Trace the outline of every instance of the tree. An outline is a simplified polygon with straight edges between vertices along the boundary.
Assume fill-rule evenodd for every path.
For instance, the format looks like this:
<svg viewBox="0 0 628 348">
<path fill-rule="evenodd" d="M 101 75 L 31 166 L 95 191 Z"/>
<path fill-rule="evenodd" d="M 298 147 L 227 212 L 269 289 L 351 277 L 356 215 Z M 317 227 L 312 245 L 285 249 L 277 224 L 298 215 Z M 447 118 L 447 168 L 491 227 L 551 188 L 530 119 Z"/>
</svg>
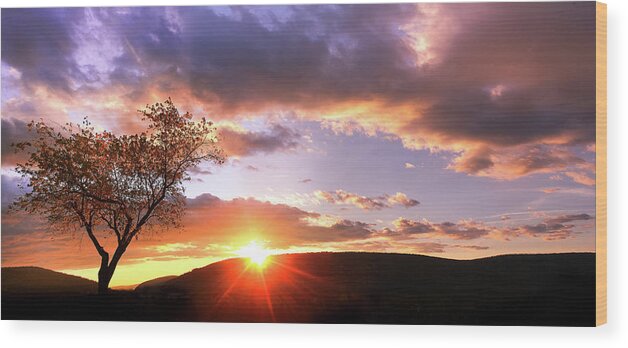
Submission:
<svg viewBox="0 0 628 348">
<path fill-rule="evenodd" d="M 38 214 L 46 218 L 51 227 L 61 231 L 80 231 L 86 233 L 96 249 L 101 259 L 98 275 L 99 293 L 105 293 L 118 263 L 132 241 L 143 231 L 159 227 L 164 228 L 179 227 L 185 203 L 183 180 L 189 180 L 188 171 L 205 160 L 220 164 L 224 163 L 224 156 L 218 145 L 215 126 L 204 118 L 195 122 L 189 113 L 180 114 L 169 98 L 164 103 L 157 103 L 139 111 L 141 119 L 148 125 L 144 132 L 132 135 L 116 135 L 107 131 L 96 131 L 86 117 L 81 125 L 68 123 L 58 131 L 44 122 L 31 122 L 28 127 L 37 134 L 34 141 L 15 144 L 16 150 L 26 152 L 28 160 L 18 164 L 16 170 L 25 180 L 25 192 L 12 205 L 12 209 Z M 115 237 L 117 245 L 112 255 L 103 247 L 102 238 Z"/>
</svg>

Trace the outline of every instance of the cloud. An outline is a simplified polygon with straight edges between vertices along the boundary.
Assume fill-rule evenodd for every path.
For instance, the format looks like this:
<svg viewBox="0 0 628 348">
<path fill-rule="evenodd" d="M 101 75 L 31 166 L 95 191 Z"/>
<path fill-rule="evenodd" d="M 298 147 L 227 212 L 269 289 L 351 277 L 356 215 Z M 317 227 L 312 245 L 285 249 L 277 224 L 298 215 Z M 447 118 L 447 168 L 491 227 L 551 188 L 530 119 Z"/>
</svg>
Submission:
<svg viewBox="0 0 628 348">
<path fill-rule="evenodd" d="M 238 198 L 231 200 L 224 200 L 210 194 L 205 194 L 187 200 L 186 212 L 182 222 L 184 228 L 170 231 L 150 230 L 143 231 L 138 240 L 134 241 L 124 256 L 122 263 L 126 264 L 143 261 L 147 258 L 182 257 L 196 258 L 205 257 L 220 257 L 233 256 L 228 251 L 254 240 L 268 241 L 267 246 L 273 249 L 285 249 L 297 246 L 318 245 L 322 243 L 342 243 L 347 241 L 368 239 L 375 231 L 374 226 L 365 222 L 334 218 L 328 218 L 328 223 L 313 223 L 326 217 L 320 214 L 303 210 L 283 204 L 274 204 L 250 198 Z M 91 243 L 80 229 L 73 233 L 54 234 L 48 231 L 44 222 L 26 214 L 7 214 L 3 212 L 2 221 L 2 259 L 3 265 L 38 265 L 55 269 L 91 267 L 98 267 L 98 257 Z M 114 248 L 115 237 L 103 239 L 105 248 Z M 208 245 L 220 245 L 224 248 L 220 250 L 206 250 Z"/>
<path fill-rule="evenodd" d="M 210 170 L 205 168 L 199 167 L 201 166 L 197 166 L 195 167 L 194 167 L 189 170 L 191 174 L 196 175 L 211 175 L 214 173 Z"/>
<path fill-rule="evenodd" d="M 503 233 L 506 237 L 511 236 L 519 236 L 523 235 L 542 238 L 548 240 L 560 240 L 568 238 L 574 234 L 576 225 L 568 223 L 579 221 L 585 221 L 593 219 L 595 217 L 588 214 L 583 213 L 581 214 L 572 214 L 549 217 L 537 224 L 528 224 L 516 227 L 509 228 L 504 230 Z"/>
<path fill-rule="evenodd" d="M 315 191 L 314 194 L 319 200 L 334 204 L 346 204 L 353 205 L 361 209 L 368 210 L 380 210 L 389 206 L 384 202 L 375 198 L 371 198 L 347 192 L 341 189 L 334 191 Z"/>
<path fill-rule="evenodd" d="M 414 199 L 410 199 L 406 194 L 399 192 L 398 192 L 393 195 L 389 196 L 385 196 L 387 201 L 390 205 L 401 205 L 407 208 L 413 207 L 418 205 L 421 203 L 420 202 Z"/>
<path fill-rule="evenodd" d="M 220 137 L 221 145 L 227 155 L 234 156 L 247 156 L 259 153 L 270 153 L 278 151 L 286 151 L 295 149 L 299 144 L 300 134 L 296 131 L 279 124 L 273 124 L 268 131 L 257 132 L 249 131 L 243 131 L 226 128 L 220 129 Z"/>
<path fill-rule="evenodd" d="M 171 253 L 181 251 L 183 250 L 194 249 L 198 247 L 193 243 L 188 243 L 190 242 L 186 243 L 170 243 L 159 245 L 154 246 L 146 247 L 147 250 L 153 250 L 159 253 Z"/>
<path fill-rule="evenodd" d="M 403 218 L 399 218 L 393 221 L 393 229 L 386 228 L 380 232 L 382 235 L 397 238 L 418 237 L 416 236 L 427 237 L 444 237 L 453 239 L 466 240 L 476 239 L 487 236 L 495 229 L 479 222 L 471 221 L 462 221 L 458 223 L 445 222 L 439 223 L 433 223 L 426 220 L 420 221 L 416 221 Z"/>
<path fill-rule="evenodd" d="M 594 216 L 588 215 L 590 214 L 586 214 L 582 214 L 562 215 L 545 220 L 545 223 L 550 224 L 562 224 L 575 221 L 584 221 L 594 219 Z"/>
<path fill-rule="evenodd" d="M 2 118 L 1 123 L 1 146 L 2 166 L 14 166 L 17 162 L 21 162 L 27 159 L 25 152 L 16 152 L 15 150 L 11 145 L 15 143 L 29 141 L 34 139 L 36 135 L 28 130 L 27 123 L 18 119 Z"/>
<path fill-rule="evenodd" d="M 9 205 L 15 201 L 20 195 L 24 193 L 19 187 L 18 185 L 25 183 L 21 177 L 10 176 L 2 174 L 1 177 L 1 191 L 2 193 L 1 198 L 2 218 L 4 219 L 8 209 Z"/>
<path fill-rule="evenodd" d="M 449 167 L 456 171 L 481 176 L 485 176 L 509 180 L 536 173 L 549 173 L 571 169 L 593 170 L 592 164 L 560 147 L 540 145 L 513 146 L 508 154 L 500 153 L 488 147 L 484 147 L 470 152 L 466 152 L 455 159 Z"/>
<path fill-rule="evenodd" d="M 420 238 L 445 238 L 457 240 L 472 240 L 484 238 L 503 240 L 509 240 L 514 237 L 532 237 L 550 240 L 566 239 L 574 235 L 576 225 L 567 223 L 578 221 L 586 221 L 594 218 L 592 215 L 584 214 L 561 215 L 547 218 L 536 224 L 526 224 L 518 226 L 492 226 L 479 221 L 469 220 L 461 220 L 456 223 L 450 222 L 435 223 L 425 219 L 417 221 L 400 217 L 392 222 L 393 228 L 384 228 L 376 232 L 376 235 L 399 240 L 404 240 Z M 511 219 L 503 215 L 501 219 L 504 222 Z M 477 250 L 483 250 L 480 248 L 473 248 Z"/>
<path fill-rule="evenodd" d="M 441 239 L 462 241 L 491 239 L 505 241 L 515 238 L 539 238 L 547 240 L 567 239 L 586 226 L 576 224 L 593 220 L 593 216 L 584 213 L 548 216 L 540 222 L 514 226 L 492 226 L 479 221 L 463 220 L 456 222 L 437 222 L 399 218 L 393 221 L 392 227 L 378 229 L 375 224 L 307 211 L 284 204 L 275 204 L 250 198 L 240 198 L 225 200 L 210 194 L 204 194 L 188 200 L 182 229 L 164 231 L 158 230 L 145 230 L 124 255 L 122 265 L 152 260 L 158 260 L 232 256 L 236 248 L 253 240 L 267 241 L 269 249 L 290 250 L 301 247 L 313 250 L 349 250 L 436 253 L 445 252 L 447 248 L 461 248 L 479 251 L 487 249 L 483 246 L 443 243 Z M 54 232 L 47 229 L 44 221 L 37 216 L 21 213 L 8 214 L 3 210 L 2 221 L 2 261 L 4 265 L 37 265 L 55 269 L 82 268 L 98 267 L 98 259 L 92 246 L 80 229 L 76 231 Z M 3 207 L 8 187 L 14 183 L 3 176 Z M 104 238 L 103 242 L 106 248 L 113 248 L 116 238 Z"/>
<path fill-rule="evenodd" d="M 373 233 L 372 224 L 356 221 L 352 221 L 344 219 L 337 222 L 329 227 L 337 238 L 349 240 L 358 239 L 364 239 L 368 237 Z"/>
<path fill-rule="evenodd" d="M 406 194 L 399 192 L 393 195 L 384 195 L 377 197 L 367 197 L 339 189 L 335 191 L 315 191 L 314 196 L 321 201 L 323 201 L 334 204 L 352 205 L 364 210 L 380 210 L 384 208 L 389 208 L 394 205 L 400 205 L 408 208 L 416 206 L 420 204 L 417 200 L 408 198 Z"/>
<path fill-rule="evenodd" d="M 564 174 L 570 178 L 575 182 L 583 185 L 590 186 L 594 186 L 595 184 L 595 178 L 591 178 L 590 176 L 585 173 L 579 172 L 565 172 Z"/>
<path fill-rule="evenodd" d="M 143 104 L 171 96 L 184 109 L 216 119 L 248 118 L 269 113 L 292 112 L 302 118 L 331 124 L 340 132 L 362 131 L 371 135 L 396 136 L 407 148 L 443 151 L 454 154 L 450 170 L 500 179 L 513 179 L 537 173 L 589 172 L 580 153 L 594 144 L 595 122 L 595 7 L 590 3 L 471 3 L 467 4 L 420 4 L 280 6 L 29 9 L 6 9 L 2 14 L 3 65 L 16 72 L 2 87 L 12 85 L 10 98 L 3 95 L 3 116 L 10 105 L 28 105 L 55 121 L 66 121 L 77 114 L 91 116 L 97 124 L 114 130 L 131 130 L 137 124 L 128 114 Z M 293 141 L 280 141 L 271 133 L 269 137 L 247 133 L 228 134 L 229 149 L 235 156 L 270 152 L 297 146 Z M 16 110 L 10 117 L 32 119 L 33 112 Z"/>
<path fill-rule="evenodd" d="M 571 225 L 566 225 L 558 223 L 550 224 L 544 222 L 534 225 L 525 225 L 511 229 L 509 232 L 510 234 L 519 235 L 526 235 L 536 237 L 541 237 L 547 240 L 554 240 L 565 239 L 569 237 L 573 232 L 572 228 L 575 226 Z"/>
<path fill-rule="evenodd" d="M 73 38 L 73 29 L 70 24 L 76 19 L 76 14 L 81 10 L 68 8 L 38 9 L 31 8 L 9 11 L 2 13 L 2 61 L 21 72 L 21 79 L 33 84 L 38 83 L 67 92 L 71 90 L 71 80 L 81 74 L 71 62 L 72 54 L 77 45 Z"/>
</svg>

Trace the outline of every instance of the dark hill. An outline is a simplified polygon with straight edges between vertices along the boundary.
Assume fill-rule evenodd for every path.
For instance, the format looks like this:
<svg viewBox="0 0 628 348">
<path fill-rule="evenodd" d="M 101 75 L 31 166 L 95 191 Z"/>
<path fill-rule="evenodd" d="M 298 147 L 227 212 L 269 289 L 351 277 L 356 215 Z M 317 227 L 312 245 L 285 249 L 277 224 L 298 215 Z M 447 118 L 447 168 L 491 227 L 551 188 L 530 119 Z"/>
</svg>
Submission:
<svg viewBox="0 0 628 348">
<path fill-rule="evenodd" d="M 69 294 L 73 295 L 95 293 L 97 292 L 97 283 L 87 279 L 37 267 L 5 267 L 1 268 L 2 296 L 11 295 L 18 295 Z"/>
<path fill-rule="evenodd" d="M 151 291 L 116 292 L 109 296 L 90 296 L 47 299 L 36 311 L 23 309 L 32 307 L 29 298 L 1 297 L 3 319 L 20 318 L 91 320 L 213 321 L 254 322 L 273 322 L 420 324 L 521 325 L 591 326 L 595 324 L 595 253 L 579 253 L 536 255 L 508 255 L 474 260 L 462 261 L 414 255 L 370 253 L 311 253 L 272 256 L 263 271 L 244 259 L 231 259 L 211 264 L 167 281 L 159 280 L 155 286 L 144 286 Z"/>
<path fill-rule="evenodd" d="M 261 270 L 244 259 L 230 259 L 195 270 L 162 284 L 162 295 L 175 296 L 190 299 L 190 319 L 206 321 L 254 321 L 345 323 L 491 324 L 498 325 L 594 325 L 595 301 L 595 255 L 584 253 L 533 255 L 509 255 L 466 261 L 462 261 L 414 255 L 369 253 L 311 253 L 273 256 L 266 268 Z"/>
<path fill-rule="evenodd" d="M 135 287 L 135 291 L 140 292 L 150 292 L 159 291 L 160 287 L 170 280 L 177 278 L 177 276 L 171 275 L 170 276 L 166 276 L 157 278 L 141 283 Z"/>
</svg>

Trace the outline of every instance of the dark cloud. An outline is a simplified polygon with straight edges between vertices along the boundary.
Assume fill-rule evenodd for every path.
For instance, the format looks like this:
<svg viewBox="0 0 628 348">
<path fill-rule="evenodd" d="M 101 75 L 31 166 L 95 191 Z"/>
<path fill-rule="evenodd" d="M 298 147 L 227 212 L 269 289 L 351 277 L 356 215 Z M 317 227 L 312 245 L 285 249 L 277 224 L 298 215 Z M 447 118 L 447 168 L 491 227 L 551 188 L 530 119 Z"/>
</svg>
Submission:
<svg viewBox="0 0 628 348">
<path fill-rule="evenodd" d="M 383 231 L 384 235 L 395 237 L 403 237 L 423 235 L 430 236 L 443 237 L 466 240 L 471 239 L 475 239 L 488 236 L 495 228 L 483 225 L 482 223 L 471 221 L 463 221 L 456 223 L 451 222 L 433 223 L 426 220 L 421 221 L 417 221 L 401 218 L 393 221 L 394 229 L 387 229 Z"/>
<path fill-rule="evenodd" d="M 524 225 L 504 230 L 504 236 L 513 235 L 517 236 L 524 235 L 543 238 L 547 240 L 557 240 L 569 238 L 573 235 L 575 226 L 572 222 L 579 221 L 586 221 L 596 218 L 588 214 L 583 213 L 581 214 L 573 214 L 561 215 L 547 218 L 540 223 L 531 225 Z"/>
<path fill-rule="evenodd" d="M 273 124 L 268 131 L 257 132 L 249 131 L 238 131 L 227 128 L 220 130 L 220 137 L 221 145 L 227 155 L 236 156 L 245 156 L 260 153 L 270 153 L 278 151 L 286 151 L 295 149 L 299 144 L 300 134 L 296 131 L 279 124 Z"/>
<path fill-rule="evenodd" d="M 573 155 L 558 158 L 550 154 L 562 149 L 553 147 L 541 152 L 533 147 L 522 152 L 521 146 L 532 144 L 592 144 L 595 136 L 595 10 L 593 4 L 577 3 L 509 3 L 484 5 L 476 4 L 447 5 L 454 12 L 468 10 L 469 16 L 459 17 L 460 33 L 453 37 L 442 63 L 430 73 L 435 78 L 428 88 L 435 102 L 417 118 L 407 124 L 405 132 L 436 138 L 436 144 L 455 146 L 462 143 L 466 149 L 453 168 L 466 173 L 513 178 L 537 172 L 556 171 L 585 161 Z M 516 166 L 517 170 L 504 174 L 504 167 Z M 499 168 L 491 169 L 497 161 L 501 162 Z"/>
<path fill-rule="evenodd" d="M 15 177 L 6 175 L 1 175 L 1 204 L 3 219 L 7 212 L 8 206 L 16 200 L 23 192 L 17 185 L 23 183 L 23 179 L 19 177 Z"/>
<path fill-rule="evenodd" d="M 524 175 L 533 172 L 542 170 L 546 168 L 558 168 L 563 169 L 571 166 L 586 165 L 586 161 L 566 151 L 559 151 L 545 147 L 535 146 L 529 149 L 524 155 L 513 160 L 513 167 L 518 168 L 519 174 Z"/>
<path fill-rule="evenodd" d="M 195 166 L 197 167 L 194 167 L 189 170 L 191 174 L 196 175 L 212 175 L 213 173 L 211 170 L 199 167 L 200 166 Z"/>
<path fill-rule="evenodd" d="M 2 20 L 2 61 L 19 70 L 22 74 L 22 79 L 30 83 L 43 83 L 53 88 L 68 92 L 71 88 L 71 78 L 81 75 L 73 63 L 71 57 L 77 45 L 73 37 L 73 25 L 81 15 L 82 10 L 65 8 L 22 8 L 20 9 L 4 9 L 1 14 Z"/>
<path fill-rule="evenodd" d="M 536 173 L 551 173 L 557 171 L 565 171 L 566 176 L 568 172 L 576 175 L 567 175 L 575 179 L 573 181 L 589 184 L 590 179 L 584 172 L 593 171 L 593 165 L 577 155 L 573 154 L 569 149 L 562 146 L 533 144 L 513 147 L 506 152 L 502 150 L 497 150 L 484 146 L 475 150 L 465 151 L 450 164 L 449 168 L 457 171 L 476 175 L 496 177 L 502 179 L 513 179 Z M 572 172 L 577 170 L 582 172 Z"/>
<path fill-rule="evenodd" d="M 376 232 L 376 235 L 401 240 L 420 238 L 445 238 L 459 240 L 472 240 L 481 238 L 504 239 L 509 240 L 513 237 L 520 237 L 524 236 L 541 238 L 549 240 L 566 239 L 574 234 L 576 225 L 568 223 L 576 221 L 583 221 L 594 219 L 590 214 L 584 214 L 563 215 L 550 217 L 536 224 L 527 224 L 511 227 L 507 226 L 503 227 L 491 226 L 479 221 L 463 220 L 456 223 L 450 222 L 435 223 L 427 220 L 414 220 L 403 218 L 399 218 L 393 221 L 393 228 L 385 228 Z M 468 247 L 477 250 L 483 250 L 482 247 Z M 503 222 L 511 219 L 502 217 Z"/>
<path fill-rule="evenodd" d="M 337 236 L 343 239 L 349 240 L 356 239 L 364 239 L 371 236 L 373 233 L 372 224 L 357 221 L 353 221 L 344 219 L 337 222 L 333 224 L 330 228 Z"/>
<path fill-rule="evenodd" d="M 547 219 L 547 220 L 544 221 L 549 224 L 562 224 L 571 222 L 576 221 L 584 221 L 594 219 L 594 216 L 588 215 L 590 214 L 586 214 L 582 213 L 584 214 L 579 214 L 563 215 Z"/>
<path fill-rule="evenodd" d="M 589 143 L 594 141 L 595 118 L 590 116 L 595 114 L 594 105 L 583 106 L 580 98 L 591 100 L 591 91 L 586 89 L 573 96 L 558 96 L 548 101 L 547 92 L 540 86 L 535 86 L 525 90 L 514 90 L 506 92 L 496 100 L 490 93 L 483 89 L 483 82 L 479 81 L 477 86 L 471 86 L 455 95 L 432 106 L 424 115 L 409 125 L 410 129 L 425 127 L 442 136 L 447 142 L 455 142 L 463 139 L 493 146 L 511 146 L 545 141 L 553 137 L 565 137 L 564 142 L 568 144 L 579 143 Z"/>
<path fill-rule="evenodd" d="M 183 40 L 191 50 L 190 82 L 199 95 L 217 95 L 226 106 L 235 106 L 244 104 L 263 105 L 269 101 L 291 105 L 316 105 L 322 100 L 336 100 L 357 97 L 364 98 L 382 88 L 390 88 L 398 81 L 407 80 L 403 67 L 404 59 L 412 53 L 401 41 L 397 27 L 391 24 L 396 21 L 405 22 L 417 12 L 412 5 L 349 5 L 345 6 L 302 6 L 257 8 L 241 7 L 231 7 L 232 16 L 219 15 L 210 10 L 179 11 L 185 24 L 182 35 Z M 290 13 L 283 21 L 275 20 L 269 28 L 256 14 L 260 10 L 272 14 Z"/>
<path fill-rule="evenodd" d="M 321 120 L 322 111 L 343 111 L 338 120 L 397 134 L 408 147 L 428 147 L 454 151 L 458 156 L 451 168 L 465 173 L 511 179 L 535 173 L 570 171 L 575 181 L 591 183 L 581 167 L 585 161 L 574 151 L 595 141 L 595 7 L 593 3 L 550 3 L 446 4 L 430 8 L 415 4 L 282 6 L 93 8 L 89 9 L 8 9 L 2 12 L 2 61 L 20 71 L 25 89 L 43 83 L 51 92 L 74 90 L 77 104 L 105 90 L 127 107 L 152 102 L 153 95 L 173 95 L 188 105 L 206 107 L 217 112 L 218 119 L 288 109 L 303 111 L 304 116 Z M 234 154 L 242 155 L 296 147 L 298 135 L 277 127 L 264 136 L 224 129 L 226 142 Z M 368 105 L 366 112 L 353 113 L 346 105 Z M 86 43 L 101 45 L 84 52 Z M 415 47 L 423 39 L 426 48 Z"/>
<path fill-rule="evenodd" d="M 399 218 L 392 223 L 395 227 L 395 230 L 387 229 L 384 230 L 384 234 L 393 236 L 400 235 L 405 235 L 424 234 L 434 232 L 436 229 L 430 222 L 426 221 L 415 221 L 403 218 Z"/>
<path fill-rule="evenodd" d="M 16 152 L 12 144 L 29 141 L 35 138 L 35 133 L 29 131 L 27 127 L 27 123 L 16 119 L 2 118 L 1 123 L 1 146 L 2 166 L 12 166 L 16 164 L 16 162 L 22 161 L 26 159 L 26 154 L 23 152 Z"/>
<path fill-rule="evenodd" d="M 493 167 L 495 163 L 493 161 L 491 157 L 494 151 L 489 148 L 483 147 L 484 148 L 469 151 L 463 156 L 457 158 L 452 167 L 459 171 L 472 174 L 477 174 L 484 171 L 488 170 Z"/>
<path fill-rule="evenodd" d="M 477 4 L 461 4 L 451 6 L 452 11 L 475 11 L 471 15 L 459 19 L 465 30 L 453 38 L 441 67 L 447 70 L 448 79 L 438 73 L 441 78 L 435 86 L 440 101 L 433 105 L 420 123 L 434 131 L 443 131 L 447 136 L 462 137 L 496 145 L 512 145 L 540 141 L 550 136 L 565 135 L 573 142 L 594 140 L 595 110 L 595 18 L 593 5 L 582 3 L 553 3 L 509 4 L 503 3 L 484 6 Z"/>
<path fill-rule="evenodd" d="M 547 223 L 541 223 L 534 225 L 524 225 L 513 229 L 509 232 L 514 234 L 521 235 L 527 235 L 535 237 L 541 237 L 545 239 L 550 240 L 564 239 L 569 237 L 573 233 L 573 229 L 574 225 L 566 225 L 558 223 L 549 224 Z"/>
</svg>

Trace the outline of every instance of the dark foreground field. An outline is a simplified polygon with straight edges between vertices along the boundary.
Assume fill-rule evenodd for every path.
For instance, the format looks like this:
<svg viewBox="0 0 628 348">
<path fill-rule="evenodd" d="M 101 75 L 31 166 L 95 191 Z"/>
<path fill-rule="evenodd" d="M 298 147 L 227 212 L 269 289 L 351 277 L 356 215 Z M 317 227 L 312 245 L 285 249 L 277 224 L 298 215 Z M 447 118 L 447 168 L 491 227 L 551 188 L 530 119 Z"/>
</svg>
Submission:
<svg viewBox="0 0 628 348">
<path fill-rule="evenodd" d="M 595 254 L 581 253 L 538 255 L 510 255 L 467 261 L 459 261 L 415 255 L 365 253 L 313 253 L 272 256 L 264 271 L 242 259 L 233 259 L 215 263 L 175 278 L 148 283 L 134 291 L 116 291 L 106 296 L 74 291 L 39 293 L 21 291 L 12 279 L 20 272 L 3 270 L 2 319 L 194 321 L 342 323 L 423 324 L 514 325 L 591 326 L 595 324 Z M 4 287 L 7 281 L 14 285 L 11 291 Z"/>
</svg>

